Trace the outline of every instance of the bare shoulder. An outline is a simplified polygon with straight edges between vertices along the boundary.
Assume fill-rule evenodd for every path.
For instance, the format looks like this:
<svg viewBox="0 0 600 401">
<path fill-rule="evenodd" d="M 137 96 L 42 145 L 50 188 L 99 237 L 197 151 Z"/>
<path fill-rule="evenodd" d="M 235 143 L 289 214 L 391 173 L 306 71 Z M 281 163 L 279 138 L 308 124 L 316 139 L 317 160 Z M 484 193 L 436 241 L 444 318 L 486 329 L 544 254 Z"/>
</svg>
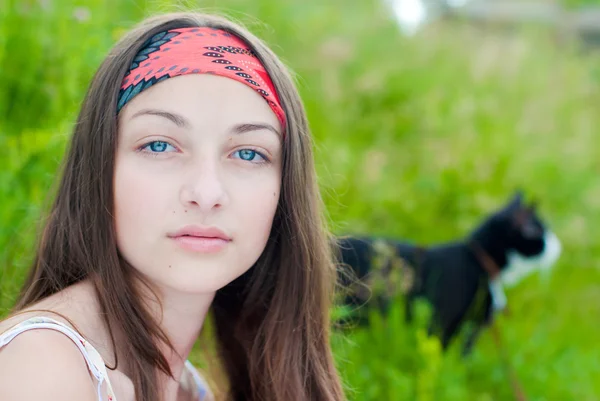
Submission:
<svg viewBox="0 0 600 401">
<path fill-rule="evenodd" d="M 10 316 L 6 318 L 3 319 L 5 320 L 0 320 L 0 334 L 1 334 L 10 329 L 17 324 L 24 320 L 28 317 L 24 316 L 17 315 L 15 316 Z"/>
<path fill-rule="evenodd" d="M 24 401 L 46 399 L 59 399 L 67 401 L 75 400 L 90 401 L 97 399 L 96 386 L 89 372 L 85 359 L 73 341 L 65 335 L 57 331 L 44 329 L 37 329 L 23 332 L 17 336 L 0 350 L 0 399 L 4 401 Z"/>
</svg>

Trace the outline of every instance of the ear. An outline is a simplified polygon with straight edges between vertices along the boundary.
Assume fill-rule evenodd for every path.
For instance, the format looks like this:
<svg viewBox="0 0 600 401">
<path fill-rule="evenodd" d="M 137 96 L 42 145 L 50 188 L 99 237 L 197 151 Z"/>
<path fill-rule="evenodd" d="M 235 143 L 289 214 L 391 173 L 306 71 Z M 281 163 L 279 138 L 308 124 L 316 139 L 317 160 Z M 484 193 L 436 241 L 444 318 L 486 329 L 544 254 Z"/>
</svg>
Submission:
<svg viewBox="0 0 600 401">
<path fill-rule="evenodd" d="M 532 199 L 530 203 L 529 204 L 529 208 L 531 211 L 535 211 L 538 208 L 539 202 L 537 199 Z"/>
<path fill-rule="evenodd" d="M 524 197 L 523 192 L 521 189 L 517 189 L 519 190 L 516 190 L 510 202 L 509 201 L 509 206 L 514 207 L 521 206 L 523 203 L 523 199 Z"/>
</svg>

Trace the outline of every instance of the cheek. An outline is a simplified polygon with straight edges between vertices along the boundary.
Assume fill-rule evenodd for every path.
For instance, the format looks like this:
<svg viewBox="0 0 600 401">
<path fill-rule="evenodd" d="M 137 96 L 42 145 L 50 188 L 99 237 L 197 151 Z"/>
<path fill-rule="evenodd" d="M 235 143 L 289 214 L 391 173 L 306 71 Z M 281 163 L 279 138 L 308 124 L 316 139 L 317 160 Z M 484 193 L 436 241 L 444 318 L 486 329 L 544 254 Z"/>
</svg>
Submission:
<svg viewBox="0 0 600 401">
<path fill-rule="evenodd" d="M 243 235 L 248 241 L 248 245 L 261 251 L 267 241 L 271 230 L 273 220 L 279 200 L 280 194 L 280 174 L 272 174 L 274 175 L 261 179 L 253 180 L 243 183 L 238 187 L 239 191 L 235 191 L 236 195 L 235 203 L 240 222 L 239 228 L 243 231 Z"/>
<path fill-rule="evenodd" d="M 131 243 L 140 242 L 148 243 L 147 237 L 156 231 L 152 228 L 165 219 L 166 203 L 165 197 L 169 192 L 156 176 L 144 174 L 143 170 L 124 161 L 116 165 L 114 182 L 115 224 L 120 247 L 125 246 Z"/>
</svg>

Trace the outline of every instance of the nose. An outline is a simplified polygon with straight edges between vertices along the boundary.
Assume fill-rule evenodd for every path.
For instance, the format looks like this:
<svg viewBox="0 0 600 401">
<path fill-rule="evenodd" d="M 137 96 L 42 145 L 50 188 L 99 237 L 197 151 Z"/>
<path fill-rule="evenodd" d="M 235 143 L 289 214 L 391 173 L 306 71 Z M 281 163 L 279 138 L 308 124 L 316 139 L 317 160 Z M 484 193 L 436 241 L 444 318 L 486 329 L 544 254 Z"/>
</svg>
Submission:
<svg viewBox="0 0 600 401">
<path fill-rule="evenodd" d="M 196 208 L 203 212 L 208 212 L 214 209 L 220 208 L 227 204 L 229 199 L 226 188 L 219 165 L 217 160 L 209 160 L 209 158 L 206 158 L 194 164 L 193 168 L 190 168 L 186 175 L 186 178 L 181 188 L 180 197 L 181 201 L 185 207 Z"/>
</svg>

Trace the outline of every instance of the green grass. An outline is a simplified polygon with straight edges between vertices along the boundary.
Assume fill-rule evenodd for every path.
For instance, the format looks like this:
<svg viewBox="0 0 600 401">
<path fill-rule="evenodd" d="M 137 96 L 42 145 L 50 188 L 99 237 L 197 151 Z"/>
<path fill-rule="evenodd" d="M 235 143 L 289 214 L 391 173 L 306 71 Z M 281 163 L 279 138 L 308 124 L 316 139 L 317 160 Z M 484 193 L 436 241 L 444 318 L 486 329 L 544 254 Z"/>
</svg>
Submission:
<svg viewBox="0 0 600 401">
<path fill-rule="evenodd" d="M 402 37 L 387 11 L 375 1 L 259 0 L 200 1 L 207 11 L 219 10 L 241 21 L 270 44 L 298 76 L 298 84 L 314 131 L 319 176 L 332 228 L 336 233 L 368 233 L 395 236 L 426 244 L 462 237 L 486 214 L 502 204 L 518 186 L 540 201 L 541 211 L 563 242 L 564 252 L 551 277 L 545 281 L 534 275 L 508 293 L 511 315 L 497 321 L 511 363 L 530 400 L 594 400 L 600 397 L 600 345 L 600 325 L 596 324 L 600 311 L 600 190 L 600 152 L 596 130 L 600 124 L 597 58 L 558 46 L 542 31 L 524 31 L 509 36 L 459 25 L 434 24 L 410 40 Z M 170 1 L 30 1 L 0 0 L 0 144 L 5 151 L 0 161 L 0 306 L 4 312 L 11 306 L 30 259 L 38 221 L 86 86 L 99 62 L 124 29 L 155 10 L 172 10 Z M 442 356 L 436 342 L 423 336 L 423 319 L 411 326 L 403 324 L 400 300 L 391 320 L 372 315 L 372 327 L 334 336 L 333 347 L 351 400 L 413 399 L 418 400 L 503 400 L 512 398 L 508 376 L 489 332 L 484 333 L 471 358 L 461 362 L 456 348 Z"/>
</svg>

